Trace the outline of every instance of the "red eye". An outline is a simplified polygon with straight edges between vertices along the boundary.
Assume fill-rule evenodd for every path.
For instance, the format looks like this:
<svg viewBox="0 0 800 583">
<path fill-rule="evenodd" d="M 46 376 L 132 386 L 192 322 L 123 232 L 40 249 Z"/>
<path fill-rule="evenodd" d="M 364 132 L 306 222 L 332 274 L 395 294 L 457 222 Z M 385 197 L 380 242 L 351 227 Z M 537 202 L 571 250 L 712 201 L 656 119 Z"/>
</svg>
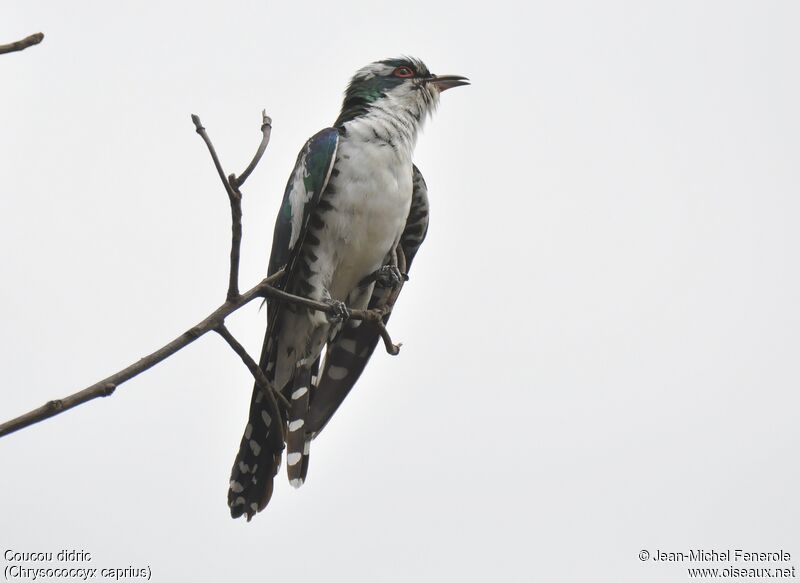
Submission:
<svg viewBox="0 0 800 583">
<path fill-rule="evenodd" d="M 408 67 L 402 66 L 394 69 L 393 75 L 400 78 L 409 78 L 415 75 L 414 71 Z"/>
</svg>

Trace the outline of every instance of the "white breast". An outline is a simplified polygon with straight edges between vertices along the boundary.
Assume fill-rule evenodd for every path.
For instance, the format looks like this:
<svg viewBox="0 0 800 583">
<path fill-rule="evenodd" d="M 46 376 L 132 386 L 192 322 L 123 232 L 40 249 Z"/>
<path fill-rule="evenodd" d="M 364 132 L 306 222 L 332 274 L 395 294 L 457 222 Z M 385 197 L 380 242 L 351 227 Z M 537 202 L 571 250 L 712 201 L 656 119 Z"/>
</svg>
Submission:
<svg viewBox="0 0 800 583">
<path fill-rule="evenodd" d="M 380 267 L 401 236 L 409 212 L 412 195 L 412 165 L 409 151 L 394 148 L 385 143 L 361 140 L 356 136 L 348 136 L 340 141 L 336 168 L 338 172 L 334 184 L 336 192 L 331 201 L 336 210 L 326 214 L 326 224 L 320 246 L 328 248 L 322 253 L 333 259 L 328 288 L 333 298 L 345 300 L 360 280 Z"/>
</svg>

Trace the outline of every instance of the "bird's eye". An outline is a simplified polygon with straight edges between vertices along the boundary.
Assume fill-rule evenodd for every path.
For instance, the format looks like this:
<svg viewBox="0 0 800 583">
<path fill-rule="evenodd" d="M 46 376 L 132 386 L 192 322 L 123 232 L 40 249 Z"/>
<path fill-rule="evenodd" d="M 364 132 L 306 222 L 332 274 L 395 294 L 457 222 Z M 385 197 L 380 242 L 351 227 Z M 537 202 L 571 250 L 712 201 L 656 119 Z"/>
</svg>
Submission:
<svg viewBox="0 0 800 583">
<path fill-rule="evenodd" d="M 408 67 L 402 66 L 395 69 L 393 73 L 394 77 L 405 78 L 409 78 L 414 76 L 414 71 Z"/>
</svg>

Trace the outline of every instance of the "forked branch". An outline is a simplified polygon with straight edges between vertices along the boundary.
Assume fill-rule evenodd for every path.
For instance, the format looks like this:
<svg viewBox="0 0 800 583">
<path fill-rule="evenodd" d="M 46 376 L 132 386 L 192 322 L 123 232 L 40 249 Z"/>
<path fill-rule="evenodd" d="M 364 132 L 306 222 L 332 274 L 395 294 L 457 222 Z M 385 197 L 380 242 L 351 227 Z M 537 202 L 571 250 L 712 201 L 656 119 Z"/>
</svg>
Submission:
<svg viewBox="0 0 800 583">
<path fill-rule="evenodd" d="M 239 295 L 238 281 L 242 232 L 242 213 L 241 204 L 242 196 L 240 188 L 258 164 L 266 149 L 271 135 L 271 118 L 262 110 L 262 140 L 252 160 L 240 177 L 238 178 L 233 174 L 227 177 L 212 143 L 199 117 L 193 114 L 191 118 L 198 133 L 206 143 L 216 169 L 228 196 L 231 210 L 232 237 L 230 255 L 230 262 L 229 283 L 227 295 L 228 300 L 232 300 Z"/>
</svg>

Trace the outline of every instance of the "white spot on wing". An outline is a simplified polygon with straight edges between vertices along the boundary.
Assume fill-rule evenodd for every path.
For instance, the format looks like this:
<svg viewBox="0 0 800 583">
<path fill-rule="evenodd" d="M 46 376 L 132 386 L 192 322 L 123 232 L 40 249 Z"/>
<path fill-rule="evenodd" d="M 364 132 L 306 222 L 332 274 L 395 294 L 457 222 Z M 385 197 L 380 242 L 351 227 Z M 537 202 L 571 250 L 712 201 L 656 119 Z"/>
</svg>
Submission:
<svg viewBox="0 0 800 583">
<path fill-rule="evenodd" d="M 271 421 L 272 421 L 270 416 L 267 412 L 266 410 L 262 410 L 261 413 L 262 420 L 267 427 L 271 426 Z"/>
<path fill-rule="evenodd" d="M 253 428 L 251 423 L 248 423 L 245 429 L 244 434 L 244 435 L 246 439 L 250 439 L 250 438 L 252 434 L 252 430 Z"/>
<path fill-rule="evenodd" d="M 250 439 L 249 444 L 251 450 L 254 455 L 258 456 L 261 450 L 261 446 L 254 440 Z"/>
<path fill-rule="evenodd" d="M 309 193 L 307 193 L 304 182 L 304 178 L 306 175 L 306 162 L 309 149 L 305 149 L 293 176 L 293 181 L 290 194 L 290 206 L 292 215 L 291 220 L 291 232 L 289 244 L 289 249 L 293 248 L 298 239 L 302 225 L 304 204 L 309 200 Z"/>
<path fill-rule="evenodd" d="M 238 481 L 232 480 L 230 482 L 230 490 L 235 493 L 239 493 L 243 491 L 243 487 Z"/>
<path fill-rule="evenodd" d="M 292 401 L 300 398 L 308 392 L 308 388 L 306 387 L 300 387 L 292 393 L 291 397 Z"/>
</svg>

